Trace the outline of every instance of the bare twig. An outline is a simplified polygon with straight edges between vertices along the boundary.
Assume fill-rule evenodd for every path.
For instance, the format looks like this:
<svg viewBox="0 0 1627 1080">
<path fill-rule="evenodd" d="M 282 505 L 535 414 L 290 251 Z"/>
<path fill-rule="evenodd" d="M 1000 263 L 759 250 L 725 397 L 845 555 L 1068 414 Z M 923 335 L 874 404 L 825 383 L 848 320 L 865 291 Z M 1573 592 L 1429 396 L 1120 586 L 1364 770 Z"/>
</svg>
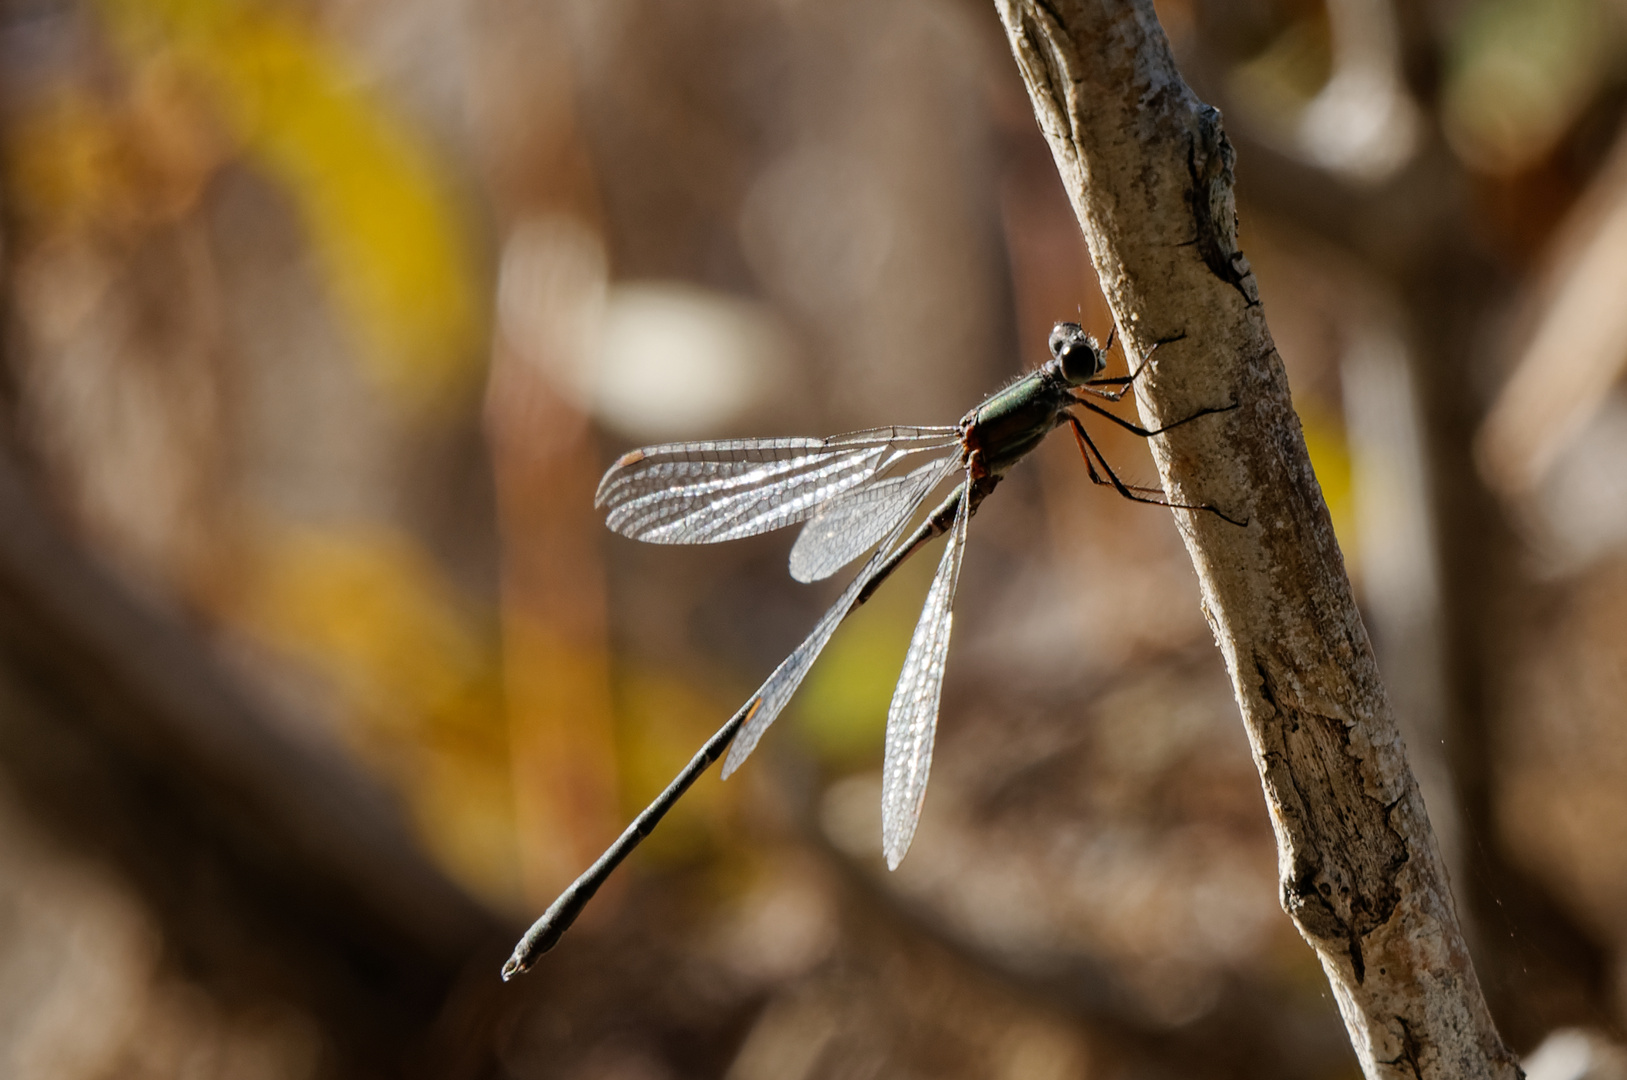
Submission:
<svg viewBox="0 0 1627 1080">
<path fill-rule="evenodd" d="M 1360 620 L 1249 267 L 1237 247 L 1231 151 L 1217 112 L 1198 101 L 1178 74 L 1149 0 L 1000 0 L 997 4 L 1037 113 L 1090 246 L 1106 296 L 1131 349 L 1144 355 L 1154 342 L 1186 335 L 1153 355 L 1139 402 L 1149 427 L 1235 401 L 1237 410 L 1158 439 L 1153 450 L 1171 502 L 1215 505 L 1250 525 L 1240 529 L 1210 515 L 1175 514 L 1202 584 L 1203 609 L 1225 656 L 1262 780 L 1278 843 L 1282 903 L 1323 963 L 1365 1074 L 1374 1078 L 1516 1077 L 1520 1070 L 1492 1024 L 1459 928 L 1445 872 Z"/>
</svg>

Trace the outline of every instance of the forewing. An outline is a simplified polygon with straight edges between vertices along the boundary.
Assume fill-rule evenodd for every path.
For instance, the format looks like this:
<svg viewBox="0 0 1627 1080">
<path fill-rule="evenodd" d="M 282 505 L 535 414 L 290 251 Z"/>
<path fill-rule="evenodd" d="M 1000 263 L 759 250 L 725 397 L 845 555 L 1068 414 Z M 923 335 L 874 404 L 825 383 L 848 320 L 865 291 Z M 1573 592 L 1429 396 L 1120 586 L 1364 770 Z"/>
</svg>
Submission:
<svg viewBox="0 0 1627 1080">
<path fill-rule="evenodd" d="M 884 759 L 882 804 L 883 812 L 883 848 L 890 869 L 896 869 L 910 846 L 919 818 L 928 779 L 952 622 L 952 609 L 969 521 L 968 500 L 963 494 L 950 535 L 905 658 L 904 665 L 889 708 Z"/>
<path fill-rule="evenodd" d="M 788 438 L 666 444 L 633 451 L 616 462 L 602 480 L 594 502 L 607 510 L 607 525 L 624 536 L 655 543 L 712 543 L 770 531 L 807 518 L 824 502 L 860 484 L 900 459 L 959 435 L 957 429 L 889 427 L 824 439 Z"/>
<path fill-rule="evenodd" d="M 905 527 L 928 493 L 959 466 L 956 458 L 939 463 L 937 474 L 919 492 L 898 519 L 880 547 L 808 636 L 773 672 L 753 697 L 762 703 L 732 742 L 721 774 L 726 778 L 741 765 L 788 702 L 836 629 L 853 608 L 859 595 L 884 563 Z"/>
<path fill-rule="evenodd" d="M 879 480 L 847 490 L 824 503 L 803 528 L 790 554 L 790 574 L 799 582 L 811 582 L 827 578 L 888 536 L 901 516 L 908 516 L 930 487 L 942 480 L 944 461 L 933 461 L 906 474 Z"/>
<path fill-rule="evenodd" d="M 833 448 L 819 439 L 777 439 L 672 445 L 637 451 L 623 457 L 603 478 L 596 502 L 607 509 L 606 525 L 631 538 L 656 543 L 699 543 L 716 542 L 771 530 L 806 518 L 823 501 L 873 476 L 888 453 L 886 445 Z"/>
</svg>

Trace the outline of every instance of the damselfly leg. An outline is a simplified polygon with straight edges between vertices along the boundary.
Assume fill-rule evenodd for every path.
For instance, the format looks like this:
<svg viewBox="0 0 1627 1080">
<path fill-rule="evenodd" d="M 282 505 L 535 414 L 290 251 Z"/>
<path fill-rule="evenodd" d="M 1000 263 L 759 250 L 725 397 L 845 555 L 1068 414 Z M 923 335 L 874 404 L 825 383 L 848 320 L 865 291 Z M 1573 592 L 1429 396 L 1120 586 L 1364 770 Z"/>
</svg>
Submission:
<svg viewBox="0 0 1627 1080">
<path fill-rule="evenodd" d="M 1067 420 L 1072 429 L 1092 482 L 1101 486 L 1111 486 L 1120 495 L 1130 501 L 1179 509 L 1209 512 L 1231 524 L 1246 528 L 1247 520 L 1238 521 L 1210 504 L 1185 504 L 1172 502 L 1162 497 L 1157 489 L 1127 484 L 1119 478 L 1077 417 L 1067 414 Z M 1152 431 L 1140 428 L 1088 403 L 1081 402 L 1136 434 L 1145 437 L 1157 435 L 1206 414 L 1228 411 L 1236 406 L 1204 410 L 1174 424 Z M 1106 478 L 1096 472 L 1098 462 Z"/>
<path fill-rule="evenodd" d="M 1153 355 L 1160 346 L 1185 340 L 1186 334 L 1182 333 L 1154 342 L 1133 372 L 1126 376 L 1108 377 L 1091 379 L 1073 389 L 1077 392 L 1084 392 L 1115 403 L 1121 400 L 1125 394 L 1133 391 L 1134 384 L 1147 369 Z M 1116 323 L 1102 349 L 1104 354 L 1110 349 L 1116 334 Z M 1114 391 L 1098 389 L 1107 386 L 1115 386 L 1121 388 Z"/>
<path fill-rule="evenodd" d="M 1072 387 L 1070 392 L 1073 402 L 1144 439 L 1160 435 L 1205 416 L 1235 409 L 1237 404 L 1201 409 L 1176 422 L 1152 429 L 1146 428 L 1122 417 L 1083 397 L 1088 394 L 1116 403 L 1134 389 L 1134 384 L 1147 369 L 1153 354 L 1160 346 L 1184 339 L 1186 335 L 1180 334 L 1154 343 L 1132 373 L 1126 376 L 1089 379 Z M 1064 415 L 1073 432 L 1093 484 L 1111 487 L 1123 497 L 1131 501 L 1180 509 L 1208 511 L 1233 524 L 1243 525 L 1213 506 L 1173 503 L 1163 497 L 1159 489 L 1124 483 L 1118 476 L 1079 419 L 1070 412 Z M 1103 353 L 1111 346 L 1114 334 L 1110 334 Z M 1102 390 L 1102 386 L 1119 386 L 1117 391 Z"/>
<path fill-rule="evenodd" d="M 1238 407 L 1236 403 L 1225 406 L 1204 408 L 1182 419 L 1155 429 L 1147 429 L 1133 423 L 1091 402 L 1080 400 L 1077 404 L 1106 418 L 1117 425 L 1142 438 L 1149 438 L 1166 433 L 1204 416 L 1233 410 Z"/>
</svg>

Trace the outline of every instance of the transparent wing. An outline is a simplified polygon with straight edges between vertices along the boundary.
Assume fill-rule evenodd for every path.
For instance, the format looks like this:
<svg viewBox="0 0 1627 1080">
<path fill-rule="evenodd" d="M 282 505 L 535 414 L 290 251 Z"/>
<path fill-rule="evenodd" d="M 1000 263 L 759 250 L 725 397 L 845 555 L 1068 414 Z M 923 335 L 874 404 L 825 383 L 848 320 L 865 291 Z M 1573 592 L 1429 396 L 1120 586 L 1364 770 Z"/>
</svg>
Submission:
<svg viewBox="0 0 1627 1080">
<path fill-rule="evenodd" d="M 911 455 L 958 443 L 959 429 L 948 427 L 922 428 L 894 426 L 821 439 L 785 438 L 666 444 L 630 452 L 615 463 L 601 481 L 594 503 L 607 509 L 607 525 L 624 536 L 655 543 L 711 543 L 767 532 L 807 518 L 825 501 L 870 479 Z"/>
<path fill-rule="evenodd" d="M 732 742 L 721 773 L 725 779 L 743 763 L 790 699 L 836 629 L 853 608 L 859 595 L 884 563 L 911 518 L 933 488 L 952 474 L 959 466 L 958 457 L 941 462 L 931 482 L 923 485 L 913 502 L 903 509 L 883 543 L 844 592 L 825 614 L 807 638 L 777 667 L 753 697 L 762 703 Z"/>
<path fill-rule="evenodd" d="M 790 554 L 790 575 L 799 582 L 811 582 L 827 578 L 881 541 L 893 528 L 899 515 L 920 501 L 923 490 L 941 480 L 943 461 L 932 461 L 907 474 L 887 478 L 852 488 L 826 501 L 803 528 Z"/>
<path fill-rule="evenodd" d="M 916 828 L 928 780 L 952 620 L 952 609 L 969 521 L 968 501 L 963 493 L 949 539 L 915 629 L 889 709 L 884 758 L 882 806 L 883 812 L 883 848 L 890 869 L 896 869 L 910 846 Z"/>
</svg>

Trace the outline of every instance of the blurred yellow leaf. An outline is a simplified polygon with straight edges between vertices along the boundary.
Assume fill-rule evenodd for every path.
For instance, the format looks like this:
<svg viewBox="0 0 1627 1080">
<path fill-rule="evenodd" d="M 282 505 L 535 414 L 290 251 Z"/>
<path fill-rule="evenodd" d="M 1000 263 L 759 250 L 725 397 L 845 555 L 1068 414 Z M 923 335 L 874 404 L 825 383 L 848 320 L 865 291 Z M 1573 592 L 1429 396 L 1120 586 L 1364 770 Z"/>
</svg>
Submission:
<svg viewBox="0 0 1627 1080">
<path fill-rule="evenodd" d="M 118 97 L 71 85 L 58 87 L 18 113 L 5 132 L 8 173 L 19 214 L 34 229 L 46 234 L 101 232 L 114 237 L 177 218 L 190 209 L 223 155 L 214 132 L 168 64 L 150 63 L 134 73 L 128 95 Z"/>
<path fill-rule="evenodd" d="M 363 77 L 295 11 L 241 0 L 102 0 L 101 8 L 115 37 L 133 63 L 168 63 L 199 86 L 246 153 L 289 191 L 300 209 L 329 286 L 380 383 L 414 405 L 434 404 L 450 391 L 470 388 L 477 373 L 472 261 L 448 182 L 429 146 L 380 98 L 366 89 Z"/>
<path fill-rule="evenodd" d="M 884 588 L 848 619 L 826 648 L 796 700 L 797 732 L 823 761 L 839 769 L 873 763 L 883 744 L 887 713 L 929 579 L 938 564 L 936 547 L 904 564 Z"/>
<path fill-rule="evenodd" d="M 18 204 L 27 212 L 49 223 L 53 227 L 77 232 L 88 222 L 107 216 L 124 216 L 112 209 L 127 201 L 118 160 L 120 155 L 119 136 L 112 118 L 92 98 L 66 93 L 39 110 L 22 118 L 8 138 L 9 170 Z"/>
<path fill-rule="evenodd" d="M 1352 464 L 1347 440 L 1341 422 L 1318 407 L 1305 401 L 1295 401 L 1300 417 L 1308 454 L 1328 508 L 1336 536 L 1345 555 L 1347 564 L 1354 568 L 1358 554 L 1354 512 Z"/>
<path fill-rule="evenodd" d="M 244 594 L 242 621 L 267 642 L 323 675 L 336 690 L 361 750 L 391 775 L 412 806 L 428 845 L 460 878 L 495 900 L 516 895 L 514 823 L 507 736 L 500 695 L 494 633 L 486 636 L 427 554 L 404 534 L 376 526 L 338 530 L 288 529 L 264 552 Z"/>
<path fill-rule="evenodd" d="M 432 713 L 454 708 L 481 671 L 483 652 L 431 561 L 405 535 L 380 527 L 356 527 L 343 530 L 290 529 L 269 551 L 252 597 L 256 624 L 280 644 L 308 655 L 340 683 L 349 701 L 387 726 L 414 725 Z"/>
</svg>

